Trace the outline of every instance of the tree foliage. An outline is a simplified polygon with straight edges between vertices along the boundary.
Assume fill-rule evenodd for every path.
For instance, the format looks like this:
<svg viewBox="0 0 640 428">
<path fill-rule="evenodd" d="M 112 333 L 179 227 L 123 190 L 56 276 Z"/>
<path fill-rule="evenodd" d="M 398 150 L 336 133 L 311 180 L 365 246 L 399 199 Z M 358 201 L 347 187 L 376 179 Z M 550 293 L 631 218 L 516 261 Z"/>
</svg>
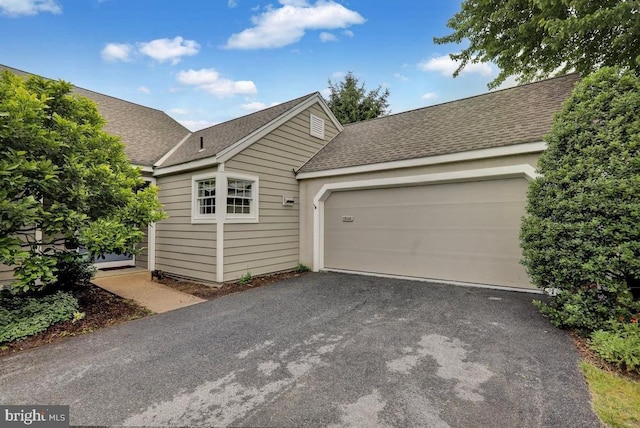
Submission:
<svg viewBox="0 0 640 428">
<path fill-rule="evenodd" d="M 520 82 L 527 82 L 550 76 L 556 71 L 563 73 L 574 70 L 586 75 L 603 66 L 621 66 L 640 72 L 640 2 L 631 0 L 464 0 L 461 9 L 446 24 L 455 31 L 447 36 L 433 38 L 437 44 L 469 42 L 468 47 L 449 57 L 460 62 L 455 77 L 467 64 L 481 62 L 495 62 L 501 70 L 499 76 L 488 85 L 493 88 L 503 82 L 508 76 L 517 75 Z"/>
<path fill-rule="evenodd" d="M 58 260 L 61 256 L 60 247 L 75 248 L 81 245 L 93 255 L 102 255 L 106 253 L 134 253 L 136 245 L 143 237 L 142 229 L 164 217 L 157 199 L 157 189 L 153 186 L 142 189 L 144 183 L 138 170 L 130 165 L 118 138 L 103 131 L 104 121 L 92 100 L 71 94 L 72 85 L 62 81 L 53 81 L 34 76 L 25 79 L 4 71 L 0 79 L 0 263 L 15 266 L 14 289 L 25 291 L 35 288 L 43 288 L 56 282 Z"/>
<path fill-rule="evenodd" d="M 388 108 L 389 104 L 387 100 L 390 94 L 388 89 L 383 90 L 380 85 L 374 90 L 366 91 L 364 83 L 359 86 L 359 80 L 354 76 L 352 72 L 348 72 L 343 81 L 334 83 L 329 79 L 329 87 L 330 93 L 328 101 L 328 105 L 340 123 L 344 124 L 357 122 L 378 117 L 389 113 Z"/>
<path fill-rule="evenodd" d="M 538 167 L 540 176 L 529 185 L 527 215 L 523 221 L 521 236 L 524 257 L 523 261 L 536 287 L 558 291 L 548 304 L 539 304 L 556 326 L 577 328 L 587 333 L 601 327 L 606 320 L 619 317 L 626 318 L 640 309 L 638 303 L 633 301 L 631 289 L 640 286 L 640 114 L 640 78 L 632 71 L 606 67 L 581 80 L 557 117 L 547 138 L 548 148 L 540 157 Z"/>
</svg>

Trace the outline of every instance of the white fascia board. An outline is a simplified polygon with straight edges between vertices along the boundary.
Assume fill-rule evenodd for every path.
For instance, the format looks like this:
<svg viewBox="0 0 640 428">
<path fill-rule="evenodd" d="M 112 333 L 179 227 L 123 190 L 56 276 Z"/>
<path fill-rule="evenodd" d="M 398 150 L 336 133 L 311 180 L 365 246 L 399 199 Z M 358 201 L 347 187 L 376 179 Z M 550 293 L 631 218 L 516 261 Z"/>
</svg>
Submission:
<svg viewBox="0 0 640 428">
<path fill-rule="evenodd" d="M 134 168 L 138 168 L 143 172 L 149 173 L 153 173 L 153 167 L 140 165 L 135 164 L 131 164 Z"/>
<path fill-rule="evenodd" d="M 324 109 L 326 108 L 320 95 L 316 93 L 292 108 L 257 130 L 253 132 L 217 154 L 217 158 L 219 162 L 225 162 L 282 125 L 307 109 L 317 103 Z M 334 121 L 335 119 L 332 114 L 328 116 Z"/>
<path fill-rule="evenodd" d="M 174 154 L 177 149 L 182 145 L 183 145 L 186 140 L 192 135 L 192 133 L 188 133 L 183 139 L 170 150 L 156 162 L 153 166 L 156 168 L 160 167 L 170 156 Z"/>
<path fill-rule="evenodd" d="M 185 163 L 162 168 L 155 169 L 154 173 L 153 175 L 157 177 L 172 174 L 183 172 L 210 167 L 218 165 L 218 159 L 214 156 Z"/>
<path fill-rule="evenodd" d="M 300 180 L 305 179 L 373 172 L 396 169 L 425 166 L 447 163 L 476 160 L 505 156 L 532 153 L 540 153 L 546 150 L 547 146 L 545 142 L 536 142 L 508 146 L 484 149 L 413 159 L 380 163 L 350 167 L 303 173 L 300 173 L 295 177 Z"/>
<path fill-rule="evenodd" d="M 411 185 L 423 185 L 486 180 L 523 177 L 531 181 L 539 176 L 534 167 L 528 164 L 522 164 L 509 166 L 428 174 L 352 181 L 345 182 L 329 183 L 322 186 L 313 199 L 314 214 L 313 219 L 313 271 L 318 271 L 324 269 L 324 203 L 333 192 L 340 191 L 395 187 Z"/>
</svg>

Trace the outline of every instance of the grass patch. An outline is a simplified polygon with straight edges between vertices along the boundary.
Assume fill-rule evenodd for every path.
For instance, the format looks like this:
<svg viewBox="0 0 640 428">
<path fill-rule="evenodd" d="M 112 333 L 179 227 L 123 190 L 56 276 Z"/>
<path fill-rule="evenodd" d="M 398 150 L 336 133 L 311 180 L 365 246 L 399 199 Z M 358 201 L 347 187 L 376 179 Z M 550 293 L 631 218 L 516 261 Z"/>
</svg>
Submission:
<svg viewBox="0 0 640 428">
<path fill-rule="evenodd" d="M 588 362 L 581 362 L 581 368 L 587 380 L 592 397 L 593 408 L 598 416 L 607 426 L 614 427 L 640 427 L 640 382 L 625 378 L 613 373 L 601 369 Z"/>
</svg>

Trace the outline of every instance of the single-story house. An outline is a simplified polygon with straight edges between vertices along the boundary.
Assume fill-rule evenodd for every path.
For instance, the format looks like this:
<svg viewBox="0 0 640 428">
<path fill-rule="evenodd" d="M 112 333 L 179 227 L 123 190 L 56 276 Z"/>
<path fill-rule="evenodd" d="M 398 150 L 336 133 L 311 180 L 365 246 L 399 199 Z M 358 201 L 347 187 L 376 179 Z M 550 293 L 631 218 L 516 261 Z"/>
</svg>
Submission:
<svg viewBox="0 0 640 428">
<path fill-rule="evenodd" d="M 332 114 L 321 94 L 314 93 L 192 133 L 163 112 L 79 88 L 74 91 L 94 100 L 107 121 L 106 131 L 121 136 L 132 163 L 140 167 L 145 177 L 159 187 L 159 197 L 169 217 L 149 229 L 145 250 L 134 258 L 104 261 L 103 266 L 134 264 L 170 275 L 210 283 L 236 280 L 249 272 L 253 276 L 293 269 L 301 262 L 316 271 L 329 270 L 378 275 L 385 275 L 517 289 L 534 289 L 520 263 L 519 230 L 525 207 L 528 181 L 535 177 L 537 158 L 545 148 L 542 137 L 550 130 L 553 118 L 579 78 L 577 73 L 344 126 Z"/>
</svg>

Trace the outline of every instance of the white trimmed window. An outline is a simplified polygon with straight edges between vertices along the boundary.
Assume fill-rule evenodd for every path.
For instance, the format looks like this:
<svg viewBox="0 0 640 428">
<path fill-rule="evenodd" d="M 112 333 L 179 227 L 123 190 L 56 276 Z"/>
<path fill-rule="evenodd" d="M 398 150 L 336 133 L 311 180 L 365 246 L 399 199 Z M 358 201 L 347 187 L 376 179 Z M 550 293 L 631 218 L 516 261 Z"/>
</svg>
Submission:
<svg viewBox="0 0 640 428">
<path fill-rule="evenodd" d="M 219 212 L 216 208 L 217 201 L 216 194 L 217 179 L 215 173 L 211 174 L 195 176 L 192 177 L 192 223 L 211 223 L 216 221 L 216 213 Z"/>
<path fill-rule="evenodd" d="M 225 171 L 206 175 L 192 176 L 192 223 L 213 223 L 217 222 L 244 223 L 253 223 L 258 221 L 258 178 L 241 174 L 226 175 Z"/>
<path fill-rule="evenodd" d="M 215 194 L 216 196 L 216 181 L 214 177 L 213 179 L 197 180 L 197 198 L 198 215 L 215 215 L 216 201 Z"/>
<path fill-rule="evenodd" d="M 253 192 L 252 194 L 253 181 L 229 178 L 227 182 L 227 208 L 226 210 L 227 214 L 232 214 L 251 215 L 253 204 Z"/>
</svg>

